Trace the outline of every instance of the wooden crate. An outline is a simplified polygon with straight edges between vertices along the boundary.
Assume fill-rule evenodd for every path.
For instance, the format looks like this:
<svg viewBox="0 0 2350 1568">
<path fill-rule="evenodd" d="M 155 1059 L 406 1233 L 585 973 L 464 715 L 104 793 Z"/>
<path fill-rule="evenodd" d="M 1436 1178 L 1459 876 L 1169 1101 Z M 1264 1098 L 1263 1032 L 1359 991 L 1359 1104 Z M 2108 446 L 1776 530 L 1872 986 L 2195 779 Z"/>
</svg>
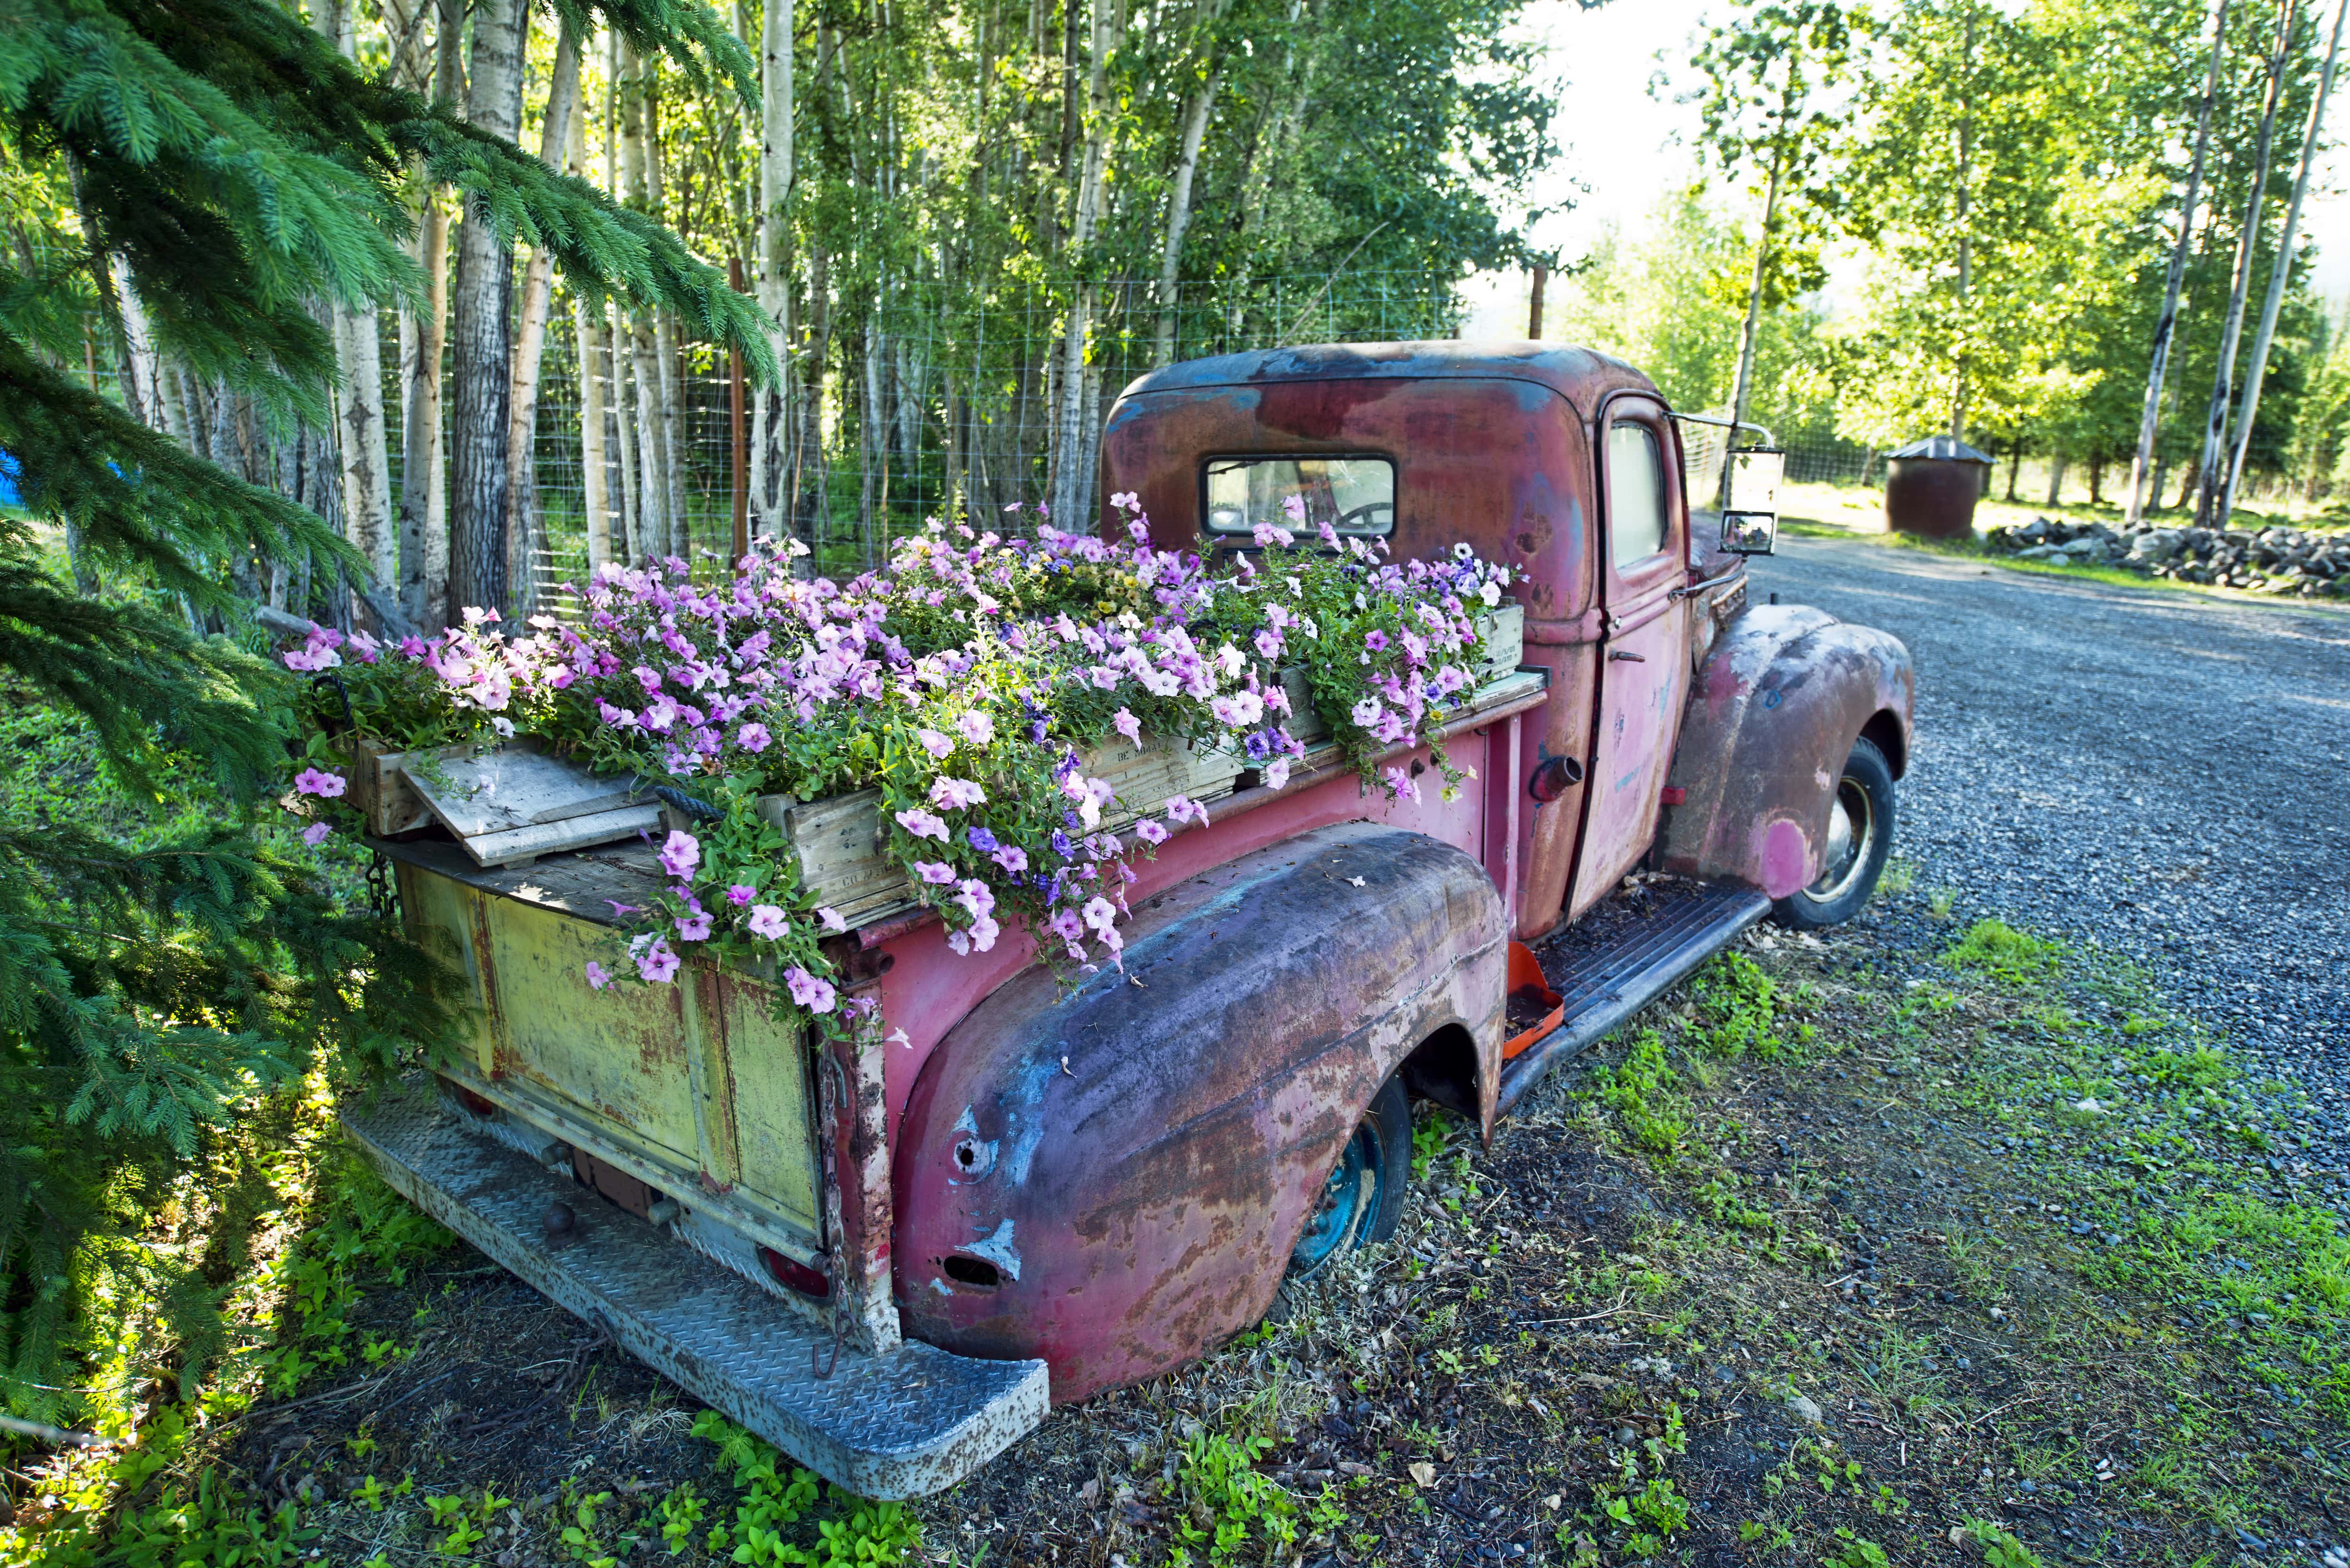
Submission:
<svg viewBox="0 0 2350 1568">
<path fill-rule="evenodd" d="M 403 771 L 410 763 L 462 758 L 473 749 L 464 743 L 416 753 L 390 751 L 369 737 L 347 735 L 338 742 L 349 761 L 346 800 L 364 815 L 366 832 L 380 837 L 427 827 L 436 819 L 410 784 Z"/>
<path fill-rule="evenodd" d="M 1249 763 L 1238 754 L 1201 742 L 1177 741 L 1146 732 L 1139 748 L 1121 736 L 1116 738 L 1080 757 L 1085 775 L 1107 782 L 1116 793 L 1116 801 L 1103 811 L 1103 826 L 1118 833 L 1142 817 L 1159 815 L 1166 801 L 1178 794 L 1203 802 L 1231 793 L 1238 777 Z"/>
</svg>

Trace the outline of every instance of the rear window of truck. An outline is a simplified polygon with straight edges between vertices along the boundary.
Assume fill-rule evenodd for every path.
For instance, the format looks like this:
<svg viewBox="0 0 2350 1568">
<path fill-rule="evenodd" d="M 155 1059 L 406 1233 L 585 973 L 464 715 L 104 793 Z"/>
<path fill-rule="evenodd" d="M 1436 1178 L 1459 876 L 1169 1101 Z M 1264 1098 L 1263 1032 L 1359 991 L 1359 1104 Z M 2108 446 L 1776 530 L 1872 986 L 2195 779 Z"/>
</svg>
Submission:
<svg viewBox="0 0 2350 1568">
<path fill-rule="evenodd" d="M 1209 531 L 1221 535 L 1251 535 L 1259 524 L 1271 524 L 1309 536 L 1326 522 L 1341 535 L 1384 536 L 1392 534 L 1395 523 L 1395 477 L 1393 462 L 1378 455 L 1211 457 L 1203 467 L 1204 507 Z M 1294 497 L 1304 503 L 1302 521 L 1286 504 Z"/>
</svg>

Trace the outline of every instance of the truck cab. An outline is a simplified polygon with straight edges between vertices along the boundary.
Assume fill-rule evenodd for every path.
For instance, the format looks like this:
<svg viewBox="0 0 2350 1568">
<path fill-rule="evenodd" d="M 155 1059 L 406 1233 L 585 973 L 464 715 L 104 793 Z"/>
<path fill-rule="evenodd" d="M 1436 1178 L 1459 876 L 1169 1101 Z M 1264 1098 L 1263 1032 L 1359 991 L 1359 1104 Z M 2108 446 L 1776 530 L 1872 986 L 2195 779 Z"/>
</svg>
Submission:
<svg viewBox="0 0 2350 1568">
<path fill-rule="evenodd" d="M 387 1179 L 484 1251 L 800 1460 L 867 1496 L 926 1492 L 969 1473 L 1061 1404 L 1173 1370 L 1260 1320 L 1286 1282 L 1392 1232 L 1409 1179 L 1412 1100 L 1434 1101 L 1492 1128 L 1526 1092 L 1761 918 L 1829 925 L 1859 909 L 1885 860 L 1911 732 L 1911 666 L 1896 639 L 1809 609 L 1749 603 L 1741 551 L 1768 545 L 1768 515 L 1697 506 L 1686 424 L 1633 367 L 1571 347 L 1426 343 L 1294 348 L 1177 364 L 1130 385 L 1108 415 L 1100 454 L 1107 530 L 1140 510 L 1159 547 L 1246 551 L 1278 513 L 1409 558 L 1470 549 L 1508 566 L 1523 642 L 1445 718 L 1441 742 L 1465 788 L 1372 792 L 1331 744 L 1310 750 L 1284 779 L 1233 769 L 1196 821 L 1133 869 L 1124 964 L 1065 986 L 1010 934 L 989 953 L 953 952 L 934 914 L 875 890 L 828 949 L 854 1026 L 783 1040 L 759 1002 L 771 978 L 693 968 L 658 1002 L 616 1010 L 578 978 L 577 955 L 661 874 L 644 845 L 484 869 L 432 833 L 387 839 L 410 922 L 448 933 L 479 999 L 480 1034 L 465 1056 L 345 1117 Z M 877 831 L 853 798 L 812 805 L 835 846 Z M 1379 763 L 1433 785 L 1430 748 L 1412 737 Z M 1512 999 L 1530 996 L 1540 1016 L 1512 1023 Z"/>
</svg>

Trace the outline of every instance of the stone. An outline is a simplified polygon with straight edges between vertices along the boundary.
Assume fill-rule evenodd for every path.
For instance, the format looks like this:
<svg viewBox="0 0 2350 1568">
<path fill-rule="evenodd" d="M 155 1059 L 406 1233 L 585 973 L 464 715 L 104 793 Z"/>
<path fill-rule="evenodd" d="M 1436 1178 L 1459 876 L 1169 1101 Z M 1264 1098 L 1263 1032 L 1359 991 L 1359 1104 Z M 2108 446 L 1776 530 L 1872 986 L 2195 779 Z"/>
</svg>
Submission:
<svg viewBox="0 0 2350 1568">
<path fill-rule="evenodd" d="M 1786 1400 L 1786 1407 L 1792 1415 L 1812 1425 L 1824 1425 L 1825 1421 L 1825 1413 L 1817 1403 L 1807 1397 L 1800 1394 L 1794 1394 Z"/>
</svg>

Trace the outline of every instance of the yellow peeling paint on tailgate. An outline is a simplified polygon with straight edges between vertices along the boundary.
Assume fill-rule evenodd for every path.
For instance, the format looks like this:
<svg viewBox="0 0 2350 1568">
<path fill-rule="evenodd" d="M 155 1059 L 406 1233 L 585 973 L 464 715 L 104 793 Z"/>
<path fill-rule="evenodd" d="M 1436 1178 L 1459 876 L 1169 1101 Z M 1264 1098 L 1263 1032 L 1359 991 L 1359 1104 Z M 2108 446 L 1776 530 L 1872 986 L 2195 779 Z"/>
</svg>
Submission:
<svg viewBox="0 0 2350 1568">
<path fill-rule="evenodd" d="M 720 976 L 716 990 L 727 1059 L 741 1185 L 811 1229 L 817 1225 L 817 1169 L 810 1137 L 810 1093 L 806 1076 L 807 1055 L 798 1030 L 781 1025 L 773 1015 L 773 992 L 764 986 L 732 974 Z"/>
<path fill-rule="evenodd" d="M 502 1075 L 522 1080 L 672 1155 L 690 1168 L 700 1161 L 681 986 L 617 984 L 598 992 L 588 984 L 584 972 L 589 960 L 619 961 L 613 931 L 507 898 L 481 899 L 487 932 L 488 971 L 497 1006 L 500 1043 L 496 1065 Z"/>
<path fill-rule="evenodd" d="M 464 975 L 468 1018 L 460 1030 L 465 1055 L 484 1076 L 493 1072 L 494 1044 L 492 1015 L 483 987 L 477 958 L 473 910 L 479 898 L 459 883 L 402 865 L 399 869 L 400 897 L 411 928 L 444 938 L 449 945 L 441 954 Z"/>
</svg>

